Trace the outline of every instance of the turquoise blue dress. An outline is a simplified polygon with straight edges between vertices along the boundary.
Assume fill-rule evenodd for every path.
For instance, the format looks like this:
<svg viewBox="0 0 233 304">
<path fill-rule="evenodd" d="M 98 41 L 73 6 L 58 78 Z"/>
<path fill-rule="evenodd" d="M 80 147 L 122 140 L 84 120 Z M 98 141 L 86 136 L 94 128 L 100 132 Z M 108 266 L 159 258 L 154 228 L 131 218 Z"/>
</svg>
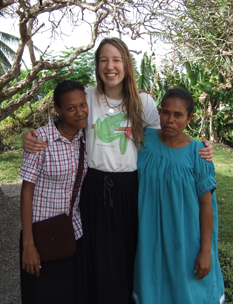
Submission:
<svg viewBox="0 0 233 304">
<path fill-rule="evenodd" d="M 145 138 L 145 147 L 139 152 L 138 161 L 139 187 L 139 204 L 138 209 L 139 223 L 138 244 L 135 263 L 134 284 L 134 295 L 135 303 L 142 304 L 222 304 L 224 300 L 224 285 L 218 258 L 217 244 L 218 230 L 217 205 L 214 190 L 216 186 L 214 165 L 200 158 L 198 149 L 203 147 L 203 144 L 197 141 L 193 141 L 185 147 L 178 149 L 171 148 L 163 144 L 158 137 L 158 130 L 147 128 Z M 198 198 L 210 190 L 212 191 L 212 201 L 214 221 L 211 250 L 211 272 L 201 280 L 197 280 L 194 271 L 195 261 L 200 250 L 200 236 L 199 203 Z"/>
</svg>

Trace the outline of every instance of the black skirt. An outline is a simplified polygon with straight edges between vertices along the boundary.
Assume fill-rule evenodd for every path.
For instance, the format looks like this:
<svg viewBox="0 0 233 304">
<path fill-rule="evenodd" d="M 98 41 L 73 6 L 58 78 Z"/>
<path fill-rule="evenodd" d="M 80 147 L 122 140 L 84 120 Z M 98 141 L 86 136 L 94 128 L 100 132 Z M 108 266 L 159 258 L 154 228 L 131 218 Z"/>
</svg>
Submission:
<svg viewBox="0 0 233 304">
<path fill-rule="evenodd" d="M 41 264 L 42 268 L 41 268 L 39 277 L 37 277 L 28 273 L 22 269 L 22 234 L 21 232 L 20 241 L 20 270 L 21 288 L 21 292 L 22 304 L 50 304 L 54 303 L 59 304 L 75 304 L 76 288 L 76 267 L 75 267 L 77 258 L 75 254 L 69 257 L 63 259 L 42 263 Z M 76 243 L 78 248 L 79 239 Z"/>
<path fill-rule="evenodd" d="M 135 255 L 137 240 L 137 231 L 138 219 L 137 212 L 138 190 L 138 180 L 137 171 L 120 173 L 104 172 L 89 168 L 82 187 L 80 206 L 83 229 L 83 236 L 81 239 L 81 245 L 78 249 L 77 260 L 77 304 L 126 304 L 133 303 L 132 299 L 133 283 L 133 272 Z"/>
</svg>

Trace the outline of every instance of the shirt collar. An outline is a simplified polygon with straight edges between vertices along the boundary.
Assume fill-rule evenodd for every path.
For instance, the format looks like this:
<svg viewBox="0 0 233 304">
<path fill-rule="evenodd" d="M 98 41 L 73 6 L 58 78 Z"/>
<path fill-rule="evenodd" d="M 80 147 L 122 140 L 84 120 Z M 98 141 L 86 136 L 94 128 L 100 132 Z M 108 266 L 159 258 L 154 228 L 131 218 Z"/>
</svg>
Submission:
<svg viewBox="0 0 233 304">
<path fill-rule="evenodd" d="M 55 116 L 49 121 L 47 126 L 48 128 L 48 142 L 53 142 L 59 140 L 67 142 L 71 143 L 70 142 L 70 141 L 61 135 L 58 130 L 56 126 L 55 127 L 55 123 L 59 122 L 60 118 L 61 117 Z M 75 136 L 73 140 L 74 141 L 76 141 L 80 139 L 81 137 L 82 142 L 85 143 L 85 139 L 83 129 L 80 129 Z"/>
</svg>

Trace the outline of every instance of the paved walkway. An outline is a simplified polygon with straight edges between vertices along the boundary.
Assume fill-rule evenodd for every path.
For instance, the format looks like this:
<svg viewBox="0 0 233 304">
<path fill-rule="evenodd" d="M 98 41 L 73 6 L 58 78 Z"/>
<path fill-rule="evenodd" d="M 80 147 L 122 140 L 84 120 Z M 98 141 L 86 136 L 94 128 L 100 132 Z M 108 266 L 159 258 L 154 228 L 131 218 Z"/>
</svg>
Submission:
<svg viewBox="0 0 233 304">
<path fill-rule="evenodd" d="M 20 194 L 21 183 L 6 184 L 0 184 L 0 206 L 1 210 L 0 215 L 0 304 L 21 304 L 20 295 L 19 265 L 19 235 L 20 231 L 19 227 L 20 221 L 20 205 L 19 200 Z"/>
</svg>

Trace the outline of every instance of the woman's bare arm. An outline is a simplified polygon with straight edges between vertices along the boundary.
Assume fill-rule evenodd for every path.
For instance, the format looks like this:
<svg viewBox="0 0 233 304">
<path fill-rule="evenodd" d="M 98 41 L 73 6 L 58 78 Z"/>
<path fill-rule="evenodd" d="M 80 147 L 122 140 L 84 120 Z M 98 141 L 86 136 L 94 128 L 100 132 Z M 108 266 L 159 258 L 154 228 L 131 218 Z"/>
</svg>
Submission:
<svg viewBox="0 0 233 304">
<path fill-rule="evenodd" d="M 195 272 L 198 273 L 197 278 L 195 279 L 199 280 L 203 278 L 209 273 L 211 265 L 211 242 L 213 226 L 213 218 L 212 199 L 211 192 L 209 191 L 199 198 L 200 210 L 200 220 L 201 242 L 201 249 L 197 257 L 195 264 Z"/>
<path fill-rule="evenodd" d="M 38 252 L 34 244 L 32 229 L 32 203 L 34 187 L 34 184 L 26 181 L 23 181 L 21 193 L 21 203 L 20 207 L 21 217 L 22 229 L 23 243 L 22 264 L 22 268 L 32 275 L 36 274 L 36 276 L 39 276 L 41 267 L 40 262 L 40 257 Z"/>
</svg>

